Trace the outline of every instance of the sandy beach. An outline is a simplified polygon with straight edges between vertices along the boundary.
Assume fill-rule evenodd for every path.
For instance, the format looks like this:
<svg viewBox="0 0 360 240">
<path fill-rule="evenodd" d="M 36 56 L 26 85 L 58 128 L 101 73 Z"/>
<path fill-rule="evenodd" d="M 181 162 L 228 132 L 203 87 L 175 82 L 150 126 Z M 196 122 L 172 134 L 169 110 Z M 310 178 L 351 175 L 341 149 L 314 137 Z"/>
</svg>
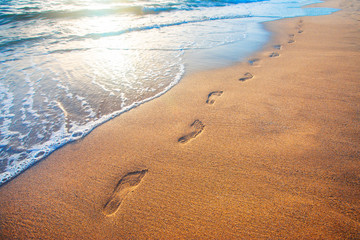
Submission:
<svg viewBox="0 0 360 240">
<path fill-rule="evenodd" d="M 358 0 L 329 0 L 317 5 L 343 9 L 331 15 L 286 19 L 268 23 L 264 26 L 274 34 L 268 45 L 248 61 L 226 68 L 197 73 L 186 77 L 166 94 L 127 112 L 97 128 L 82 140 L 65 146 L 0 188 L 0 239 L 7 239 L 360 239 L 360 4 Z"/>
</svg>

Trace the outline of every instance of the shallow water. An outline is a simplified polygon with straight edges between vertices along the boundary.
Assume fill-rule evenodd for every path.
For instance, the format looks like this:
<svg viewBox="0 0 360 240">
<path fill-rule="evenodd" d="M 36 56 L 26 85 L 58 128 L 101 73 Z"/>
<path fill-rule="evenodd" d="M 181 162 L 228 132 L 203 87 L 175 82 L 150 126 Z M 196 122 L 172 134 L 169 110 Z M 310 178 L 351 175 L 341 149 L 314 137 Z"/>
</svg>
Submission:
<svg viewBox="0 0 360 240">
<path fill-rule="evenodd" d="M 82 138 L 98 125 L 142 103 L 161 95 L 181 80 L 184 74 L 209 68 L 223 67 L 242 60 L 263 46 L 269 38 L 269 33 L 264 30 L 262 22 L 291 17 L 330 14 L 336 9 L 319 8 L 301 9 L 302 6 L 320 1 L 284 0 L 253 1 L 237 0 L 198 1 L 192 0 L 151 0 L 147 1 L 91 0 L 74 1 L 68 0 L 46 0 L 42 1 L 14 0 L 0 3 L 0 184 L 9 180 L 66 143 Z"/>
</svg>

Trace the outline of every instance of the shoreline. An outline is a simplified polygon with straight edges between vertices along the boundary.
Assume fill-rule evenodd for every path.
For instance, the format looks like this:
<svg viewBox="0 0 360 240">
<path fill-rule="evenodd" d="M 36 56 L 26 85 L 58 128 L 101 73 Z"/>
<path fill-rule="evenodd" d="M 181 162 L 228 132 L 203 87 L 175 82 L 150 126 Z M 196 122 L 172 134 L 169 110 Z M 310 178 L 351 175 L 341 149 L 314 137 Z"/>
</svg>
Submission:
<svg viewBox="0 0 360 240">
<path fill-rule="evenodd" d="M 260 59 L 252 65 L 245 62 L 226 68 L 196 73 L 186 77 L 161 97 L 141 105 L 99 126 L 83 139 L 66 145 L 0 188 L 0 220 L 1 238 L 70 238 L 99 239 L 138 238 L 352 238 L 360 237 L 359 187 L 360 183 L 359 148 L 359 120 L 356 114 L 359 109 L 358 81 L 359 37 L 352 29 L 340 28 L 344 26 L 356 28 L 353 21 L 345 16 L 346 9 L 328 16 L 306 17 L 267 22 L 264 26 L 273 32 L 271 42 L 251 59 Z M 104 215 L 104 207 L 112 196 L 118 193 L 125 195 L 119 209 L 111 216 Z M 341 0 L 331 0 L 319 4 L 334 7 L 340 4 Z M 135 182 L 131 190 L 120 182 Z M 268 57 L 275 51 L 279 56 Z M 281 43 L 281 49 L 272 48 Z M 177 142 L 182 138 L 186 139 L 185 143 Z M 145 173 L 137 178 L 138 172 Z"/>
</svg>

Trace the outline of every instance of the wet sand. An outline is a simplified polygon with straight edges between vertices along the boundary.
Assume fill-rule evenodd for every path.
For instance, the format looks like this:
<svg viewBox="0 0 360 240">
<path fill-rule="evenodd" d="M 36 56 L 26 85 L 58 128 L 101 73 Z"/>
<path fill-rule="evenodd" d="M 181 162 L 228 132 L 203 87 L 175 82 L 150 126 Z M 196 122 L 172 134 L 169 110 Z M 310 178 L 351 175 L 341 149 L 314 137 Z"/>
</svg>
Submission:
<svg viewBox="0 0 360 240">
<path fill-rule="evenodd" d="M 329 16 L 295 18 L 267 23 L 266 27 L 274 33 L 271 42 L 260 52 L 245 62 L 227 68 L 194 74 L 185 78 L 169 92 L 106 123 L 78 142 L 67 145 L 0 188 L 0 239 L 271 239 L 360 239 L 360 3 L 355 0 L 329 0 L 319 5 L 344 9 Z"/>
</svg>

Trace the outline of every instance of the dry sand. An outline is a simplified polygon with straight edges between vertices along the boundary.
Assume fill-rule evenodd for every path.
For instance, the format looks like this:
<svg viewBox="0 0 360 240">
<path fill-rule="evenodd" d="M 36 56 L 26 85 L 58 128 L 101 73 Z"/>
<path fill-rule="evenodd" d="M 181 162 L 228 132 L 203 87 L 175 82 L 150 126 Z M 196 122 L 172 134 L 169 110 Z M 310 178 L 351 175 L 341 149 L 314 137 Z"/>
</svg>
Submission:
<svg viewBox="0 0 360 240">
<path fill-rule="evenodd" d="M 322 5 L 344 9 L 329 16 L 288 19 L 265 24 L 274 34 L 270 44 L 253 59 L 260 59 L 251 65 L 247 62 L 228 68 L 195 74 L 184 79 L 168 93 L 120 116 L 99 127 L 82 140 L 64 147 L 0 188 L 0 234 L 2 239 L 193 239 L 360 239 L 360 14 L 359 0 L 329 0 Z M 274 48 L 279 43 L 282 49 Z"/>
</svg>

